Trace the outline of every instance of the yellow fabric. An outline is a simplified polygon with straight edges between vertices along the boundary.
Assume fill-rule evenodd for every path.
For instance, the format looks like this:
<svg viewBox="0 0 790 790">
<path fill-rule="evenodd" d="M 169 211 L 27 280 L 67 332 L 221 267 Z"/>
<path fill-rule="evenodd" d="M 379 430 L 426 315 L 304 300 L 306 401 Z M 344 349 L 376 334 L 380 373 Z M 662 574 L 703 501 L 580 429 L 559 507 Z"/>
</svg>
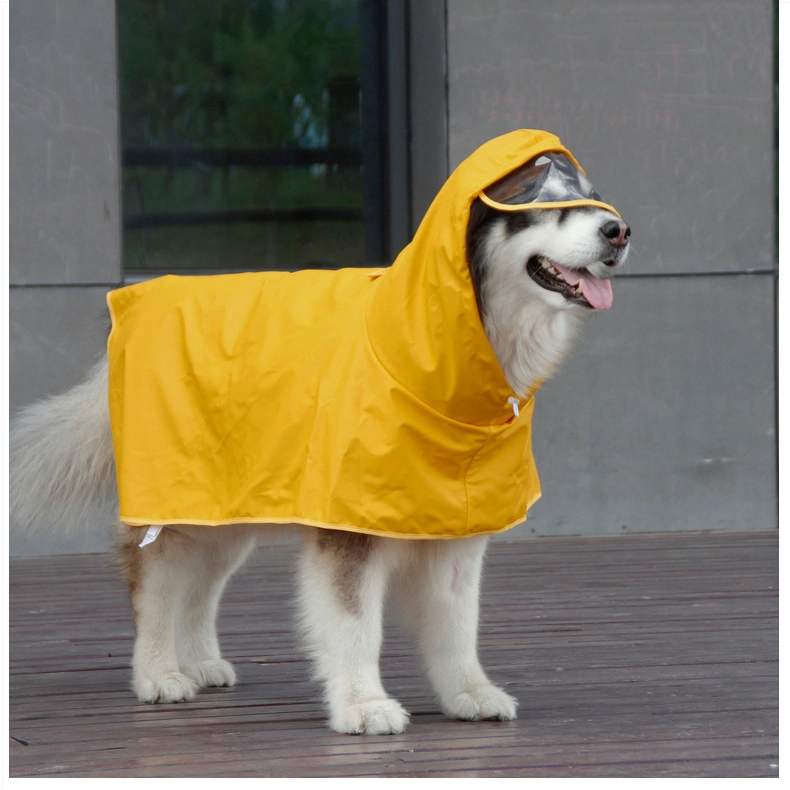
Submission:
<svg viewBox="0 0 790 790">
<path fill-rule="evenodd" d="M 553 134 L 523 130 L 487 142 L 456 169 L 431 205 L 414 238 L 390 268 L 374 271 L 356 269 L 186 277 L 168 276 L 120 289 L 107 295 L 113 326 L 108 345 L 110 368 L 109 398 L 122 521 L 130 525 L 193 524 L 217 525 L 244 522 L 292 522 L 409 538 L 451 538 L 501 531 L 521 522 L 541 491 L 531 449 L 532 394 L 519 392 L 520 417 L 507 399 L 514 396 L 484 334 L 466 261 L 466 229 L 471 203 L 481 190 L 539 153 L 565 150 Z"/>
<path fill-rule="evenodd" d="M 512 212 L 523 211 L 526 209 L 559 209 L 582 206 L 588 206 L 606 209 L 621 218 L 619 212 L 611 205 L 601 201 L 591 199 L 585 200 L 575 199 L 563 201 L 541 202 L 535 202 L 527 204 L 507 204 L 496 201 L 481 193 L 479 196 L 482 202 L 490 207 L 500 211 Z"/>
</svg>

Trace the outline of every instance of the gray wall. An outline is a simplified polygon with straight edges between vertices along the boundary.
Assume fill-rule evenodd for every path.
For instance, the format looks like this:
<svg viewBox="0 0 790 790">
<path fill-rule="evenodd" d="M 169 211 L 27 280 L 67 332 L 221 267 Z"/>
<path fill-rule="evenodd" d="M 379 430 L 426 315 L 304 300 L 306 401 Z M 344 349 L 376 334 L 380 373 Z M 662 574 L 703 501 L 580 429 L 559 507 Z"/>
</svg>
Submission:
<svg viewBox="0 0 790 790">
<path fill-rule="evenodd" d="M 426 3 L 410 0 L 407 13 L 411 222 L 413 228 L 449 170 L 485 139 L 521 126 L 556 131 L 635 230 L 629 277 L 617 278 L 613 310 L 592 317 L 572 359 L 539 393 L 535 420 L 535 451 L 545 493 L 525 524 L 507 536 L 678 530 L 757 530 L 777 527 L 775 392 L 772 6 L 768 0 L 729 2 L 619 2 L 560 0 L 551 2 L 451 0 Z M 10 399 L 12 409 L 76 383 L 103 350 L 107 327 L 104 293 L 121 282 L 118 135 L 114 4 L 104 0 L 25 0 L 11 4 L 10 100 Z M 99 529 L 92 538 L 72 543 L 11 535 L 11 554 L 106 549 Z"/>
<path fill-rule="evenodd" d="M 566 0 L 550 2 L 447 0 L 449 159 L 452 167 L 486 139 L 518 127 L 553 130 L 576 155 L 604 196 L 618 207 L 634 230 L 630 277 L 617 279 L 613 310 L 592 317 L 574 357 L 537 396 L 535 416 L 535 452 L 545 494 L 519 533 L 538 535 L 668 530 L 757 530 L 777 527 L 774 310 L 775 280 L 774 224 L 773 9 L 769 0 L 727 2 Z"/>
<path fill-rule="evenodd" d="M 121 282 L 119 161 L 114 3 L 103 0 L 21 0 L 10 5 L 10 197 L 9 396 L 12 413 L 26 403 L 78 383 L 104 348 L 108 326 L 104 298 L 107 290 Z M 24 537 L 13 531 L 9 537 L 12 555 L 56 551 L 100 550 L 107 545 L 107 534 L 98 529 L 94 537 L 64 545 L 48 536 Z"/>
</svg>

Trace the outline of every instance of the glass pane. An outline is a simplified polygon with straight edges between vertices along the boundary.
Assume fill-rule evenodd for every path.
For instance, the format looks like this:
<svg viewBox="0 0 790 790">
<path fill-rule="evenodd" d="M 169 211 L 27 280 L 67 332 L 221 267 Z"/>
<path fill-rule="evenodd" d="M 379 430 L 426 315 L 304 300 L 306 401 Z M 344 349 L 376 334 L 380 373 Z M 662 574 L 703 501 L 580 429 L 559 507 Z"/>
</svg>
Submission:
<svg viewBox="0 0 790 790">
<path fill-rule="evenodd" d="M 118 13 L 123 161 L 124 263 L 127 270 L 245 270 L 362 265 L 366 257 L 363 219 L 360 88 L 361 66 L 360 0 L 117 0 Z"/>
</svg>

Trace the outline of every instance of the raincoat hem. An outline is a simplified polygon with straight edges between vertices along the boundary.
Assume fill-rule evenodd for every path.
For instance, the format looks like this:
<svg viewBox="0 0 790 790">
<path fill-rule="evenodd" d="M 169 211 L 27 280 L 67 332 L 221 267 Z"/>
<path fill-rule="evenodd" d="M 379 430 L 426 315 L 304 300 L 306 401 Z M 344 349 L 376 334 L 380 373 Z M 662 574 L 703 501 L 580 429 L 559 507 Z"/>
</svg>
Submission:
<svg viewBox="0 0 790 790">
<path fill-rule="evenodd" d="M 336 524 L 297 517 L 283 518 L 273 517 L 251 518 L 239 518 L 216 520 L 172 519 L 167 520 L 134 518 L 121 516 L 120 521 L 127 526 L 139 528 L 154 526 L 227 526 L 239 524 L 296 524 L 306 526 L 367 534 L 382 537 L 407 540 L 460 539 L 481 535 L 502 533 L 524 522 L 527 514 L 503 527 L 483 529 L 465 535 L 451 534 L 400 533 L 343 524 Z M 527 510 L 541 497 L 539 492 L 527 505 Z"/>
</svg>

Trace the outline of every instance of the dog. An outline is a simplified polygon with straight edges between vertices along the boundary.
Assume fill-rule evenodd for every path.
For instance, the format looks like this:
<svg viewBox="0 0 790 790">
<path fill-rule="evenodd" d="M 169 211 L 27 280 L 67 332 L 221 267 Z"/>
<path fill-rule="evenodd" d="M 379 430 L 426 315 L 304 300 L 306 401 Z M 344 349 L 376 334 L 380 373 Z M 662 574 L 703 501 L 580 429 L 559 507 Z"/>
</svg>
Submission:
<svg viewBox="0 0 790 790">
<path fill-rule="evenodd" d="M 477 640 L 481 569 L 488 539 L 486 533 L 450 540 L 415 540 L 303 525 L 297 528 L 302 547 L 299 562 L 299 627 L 324 692 L 330 728 L 341 734 L 387 734 L 404 732 L 410 716 L 382 687 L 378 666 L 385 599 L 392 598 L 418 642 L 429 681 L 446 716 L 462 720 L 514 720 L 518 702 L 490 681 L 477 657 Z M 468 212 L 466 259 L 480 321 L 506 381 L 515 393 L 528 393 L 555 372 L 594 306 L 603 308 L 609 280 L 625 264 L 630 244 L 630 227 L 601 203 L 587 180 L 580 177 L 588 204 L 503 211 L 477 196 Z M 117 553 L 132 600 L 135 624 L 131 687 L 141 702 L 173 703 L 190 701 L 201 688 L 234 686 L 237 677 L 233 666 L 222 657 L 216 627 L 218 607 L 227 581 L 259 542 L 269 542 L 285 531 L 289 540 L 297 527 L 272 524 L 227 524 L 223 526 L 170 525 L 141 547 L 141 527 L 118 524 Z M 99 362 L 83 385 L 27 408 L 12 423 L 10 439 L 11 510 L 13 524 L 48 524 L 71 530 L 83 522 L 85 504 L 117 497 L 113 438 L 107 400 L 108 365 Z"/>
</svg>

